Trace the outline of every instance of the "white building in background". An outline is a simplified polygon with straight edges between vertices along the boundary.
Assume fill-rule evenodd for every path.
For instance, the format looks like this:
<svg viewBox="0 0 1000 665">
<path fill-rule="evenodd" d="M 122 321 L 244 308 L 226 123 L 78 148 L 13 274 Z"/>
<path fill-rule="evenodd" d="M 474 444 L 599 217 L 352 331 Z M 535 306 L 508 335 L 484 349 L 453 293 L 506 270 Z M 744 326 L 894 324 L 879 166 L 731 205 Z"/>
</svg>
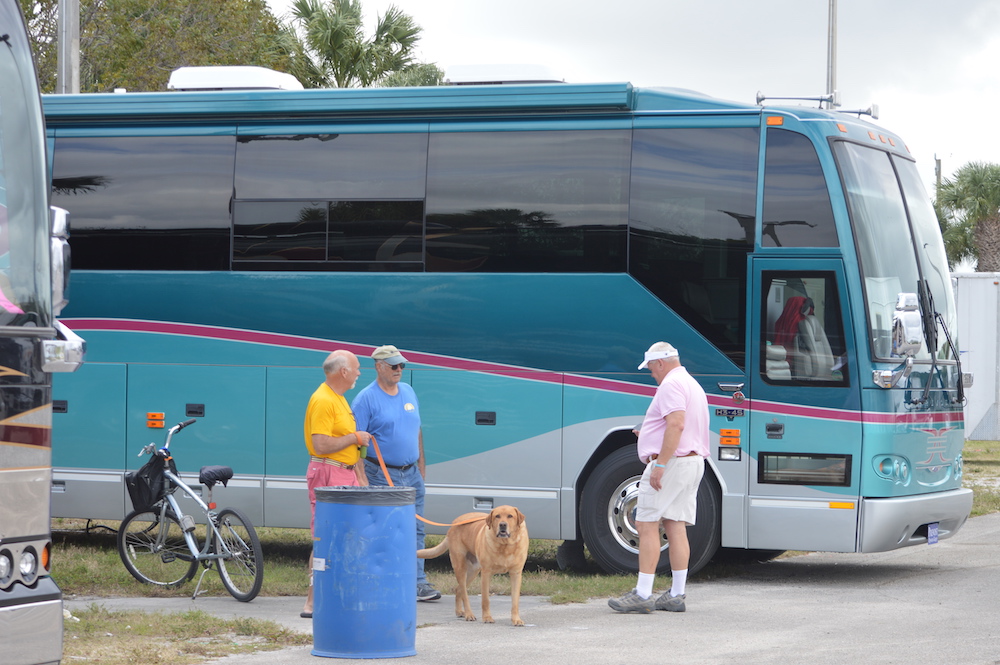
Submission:
<svg viewBox="0 0 1000 665">
<path fill-rule="evenodd" d="M 965 436 L 967 440 L 1000 440 L 1000 351 L 1000 273 L 953 273 L 956 285 L 956 296 L 958 324 L 958 343 L 964 372 L 974 372 L 974 384 L 966 390 L 967 404 L 965 408 Z"/>
</svg>

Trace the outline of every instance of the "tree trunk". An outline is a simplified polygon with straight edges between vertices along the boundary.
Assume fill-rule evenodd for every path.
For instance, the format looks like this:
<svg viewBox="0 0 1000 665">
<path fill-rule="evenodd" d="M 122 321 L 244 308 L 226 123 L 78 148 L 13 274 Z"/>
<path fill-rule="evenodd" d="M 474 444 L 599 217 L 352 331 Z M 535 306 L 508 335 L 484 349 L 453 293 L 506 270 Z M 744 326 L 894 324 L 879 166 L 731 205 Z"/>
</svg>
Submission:
<svg viewBox="0 0 1000 665">
<path fill-rule="evenodd" d="M 1000 214 L 995 214 L 979 221 L 975 229 L 975 243 L 978 260 L 977 272 L 1000 272 Z"/>
</svg>

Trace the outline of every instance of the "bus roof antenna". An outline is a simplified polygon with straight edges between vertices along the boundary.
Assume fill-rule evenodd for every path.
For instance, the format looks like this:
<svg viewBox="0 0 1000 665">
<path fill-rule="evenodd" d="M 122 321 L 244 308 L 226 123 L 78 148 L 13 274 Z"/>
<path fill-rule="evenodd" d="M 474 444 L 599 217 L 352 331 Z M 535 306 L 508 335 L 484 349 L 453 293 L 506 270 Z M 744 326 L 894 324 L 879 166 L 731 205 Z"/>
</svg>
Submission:
<svg viewBox="0 0 1000 665">
<path fill-rule="evenodd" d="M 767 99 L 778 100 L 795 100 L 816 101 L 820 103 L 820 109 L 824 102 L 831 104 L 831 107 L 835 108 L 840 106 L 840 92 L 836 90 L 831 93 L 816 97 L 804 97 L 782 96 L 778 97 L 766 96 L 762 92 L 758 91 L 756 97 L 756 105 L 762 105 L 763 101 Z"/>
<path fill-rule="evenodd" d="M 862 115 L 869 115 L 873 120 L 877 120 L 879 117 L 879 105 L 872 103 L 867 109 L 847 110 L 839 110 L 839 112 L 847 114 L 856 114 L 860 117 Z"/>
</svg>

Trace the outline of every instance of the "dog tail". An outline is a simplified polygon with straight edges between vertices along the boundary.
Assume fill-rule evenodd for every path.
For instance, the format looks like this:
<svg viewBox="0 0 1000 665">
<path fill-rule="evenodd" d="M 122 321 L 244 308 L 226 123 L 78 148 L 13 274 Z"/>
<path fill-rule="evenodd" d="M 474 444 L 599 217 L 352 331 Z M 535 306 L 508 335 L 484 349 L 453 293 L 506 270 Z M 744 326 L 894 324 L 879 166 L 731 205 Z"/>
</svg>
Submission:
<svg viewBox="0 0 1000 665">
<path fill-rule="evenodd" d="M 421 549 L 417 551 L 417 557 L 423 559 L 436 558 L 449 550 L 448 538 L 446 535 L 445 538 L 436 546 L 432 548 Z"/>
</svg>

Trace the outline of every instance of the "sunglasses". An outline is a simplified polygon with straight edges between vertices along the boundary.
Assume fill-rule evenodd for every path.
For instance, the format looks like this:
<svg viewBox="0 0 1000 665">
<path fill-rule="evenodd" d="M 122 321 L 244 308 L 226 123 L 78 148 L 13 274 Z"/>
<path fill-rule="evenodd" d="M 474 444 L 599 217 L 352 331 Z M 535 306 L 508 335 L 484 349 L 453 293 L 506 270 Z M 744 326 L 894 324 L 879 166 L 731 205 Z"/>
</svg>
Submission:
<svg viewBox="0 0 1000 665">
<path fill-rule="evenodd" d="M 393 371 L 397 370 L 401 370 L 405 368 L 405 363 L 393 364 L 385 363 L 383 360 L 383 363 Z"/>
</svg>

